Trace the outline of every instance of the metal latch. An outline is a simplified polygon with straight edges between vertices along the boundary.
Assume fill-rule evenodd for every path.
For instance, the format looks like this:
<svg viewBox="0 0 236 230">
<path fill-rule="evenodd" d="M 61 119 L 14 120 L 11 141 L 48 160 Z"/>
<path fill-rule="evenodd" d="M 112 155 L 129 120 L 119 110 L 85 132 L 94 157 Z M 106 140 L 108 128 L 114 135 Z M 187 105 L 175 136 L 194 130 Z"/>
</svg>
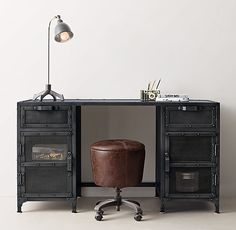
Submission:
<svg viewBox="0 0 236 230">
<path fill-rule="evenodd" d="M 169 160 L 170 162 L 169 154 L 167 153 L 165 153 L 165 172 L 169 172 L 169 165 L 170 167 Z"/>
<path fill-rule="evenodd" d="M 19 156 L 22 156 L 22 144 L 19 144 Z"/>
<path fill-rule="evenodd" d="M 214 147 L 214 154 L 216 157 L 217 153 L 217 150 L 218 144 L 215 144 Z"/>
</svg>

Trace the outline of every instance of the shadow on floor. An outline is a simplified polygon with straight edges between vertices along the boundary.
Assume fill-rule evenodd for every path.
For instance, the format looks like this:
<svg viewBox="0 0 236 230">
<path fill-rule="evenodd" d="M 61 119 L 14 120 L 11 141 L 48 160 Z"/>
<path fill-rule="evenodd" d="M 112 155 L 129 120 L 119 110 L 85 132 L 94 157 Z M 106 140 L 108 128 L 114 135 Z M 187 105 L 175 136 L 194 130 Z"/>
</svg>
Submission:
<svg viewBox="0 0 236 230">
<path fill-rule="evenodd" d="M 198 201 L 186 200 L 175 200 L 167 202 L 166 207 L 166 213 L 187 212 L 191 211 L 192 212 L 200 212 L 198 211 L 207 212 L 214 212 L 215 208 L 213 203 L 208 201 L 202 201 L 196 200 Z M 72 211 L 71 205 L 69 202 L 61 201 L 51 202 L 53 201 L 45 201 L 43 202 L 27 202 L 23 204 L 23 212 L 45 212 L 49 211 L 58 212 Z M 131 198 L 141 203 L 141 207 L 143 210 L 144 216 L 153 216 L 160 215 L 160 202 L 158 198 Z M 91 197 L 87 198 L 83 197 L 77 199 L 77 213 L 93 212 L 96 204 L 99 200 L 104 200 L 107 199 L 103 197 L 97 198 Z M 229 213 L 236 212 L 236 200 L 235 202 L 230 199 L 225 199 L 220 202 L 220 213 Z M 116 212 L 115 207 L 109 207 L 105 209 L 105 215 L 113 214 Z M 126 214 L 130 211 L 130 215 L 133 215 L 133 210 L 125 206 L 121 206 L 121 211 L 124 210 Z"/>
</svg>

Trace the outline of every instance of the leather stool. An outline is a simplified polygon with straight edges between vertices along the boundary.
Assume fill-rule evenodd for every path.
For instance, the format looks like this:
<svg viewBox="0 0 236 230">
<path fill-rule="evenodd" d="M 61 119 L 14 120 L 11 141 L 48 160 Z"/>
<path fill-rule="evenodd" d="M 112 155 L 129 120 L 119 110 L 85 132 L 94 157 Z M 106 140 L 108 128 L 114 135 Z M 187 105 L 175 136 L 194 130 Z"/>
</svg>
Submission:
<svg viewBox="0 0 236 230">
<path fill-rule="evenodd" d="M 91 145 L 91 158 L 93 175 L 95 184 L 99 186 L 106 187 L 111 187 L 115 188 L 116 195 L 113 199 L 109 199 L 104 201 L 98 202 L 95 207 L 96 214 L 95 219 L 99 221 L 102 220 L 104 211 L 103 212 L 103 208 L 115 205 L 118 212 L 122 204 L 134 209 L 135 213 L 134 219 L 138 221 L 142 220 L 142 211 L 138 202 L 130 200 L 123 199 L 120 195 L 121 191 L 120 189 L 126 187 L 130 187 L 138 185 L 142 180 L 144 164 L 145 156 L 145 146 L 141 143 L 136 141 L 130 140 L 114 139 L 116 140 L 105 140 L 97 142 Z"/>
</svg>

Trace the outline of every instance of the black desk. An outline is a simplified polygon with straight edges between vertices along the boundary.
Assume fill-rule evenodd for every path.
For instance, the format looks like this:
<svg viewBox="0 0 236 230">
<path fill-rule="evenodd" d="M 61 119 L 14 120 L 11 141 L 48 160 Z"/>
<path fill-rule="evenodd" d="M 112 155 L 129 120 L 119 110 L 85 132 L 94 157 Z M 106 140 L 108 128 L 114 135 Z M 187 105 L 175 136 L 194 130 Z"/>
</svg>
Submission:
<svg viewBox="0 0 236 230">
<path fill-rule="evenodd" d="M 22 204 L 27 201 L 60 200 L 66 200 L 72 203 L 72 210 L 76 213 L 76 200 L 81 194 L 81 186 L 96 186 L 92 183 L 81 181 L 81 107 L 86 106 L 154 106 L 156 111 L 156 178 L 154 182 L 139 184 L 145 187 L 155 187 L 156 194 L 161 200 L 161 211 L 165 211 L 165 203 L 172 199 L 201 199 L 214 201 L 217 213 L 219 210 L 219 194 L 220 116 L 220 103 L 206 100 L 192 100 L 188 102 L 144 102 L 137 99 L 89 99 L 77 100 L 54 101 L 48 100 L 42 102 L 29 100 L 17 103 L 17 202 L 18 212 L 21 212 Z"/>
</svg>

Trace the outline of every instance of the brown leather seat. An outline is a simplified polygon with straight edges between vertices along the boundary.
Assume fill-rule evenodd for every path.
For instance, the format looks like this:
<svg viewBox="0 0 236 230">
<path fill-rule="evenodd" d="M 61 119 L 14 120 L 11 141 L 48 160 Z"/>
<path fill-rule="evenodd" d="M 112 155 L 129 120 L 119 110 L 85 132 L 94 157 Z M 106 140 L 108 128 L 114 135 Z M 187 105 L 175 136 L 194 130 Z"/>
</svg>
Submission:
<svg viewBox="0 0 236 230">
<path fill-rule="evenodd" d="M 142 181 L 144 163 L 145 153 L 145 146 L 141 143 L 136 141 L 128 140 L 105 140 L 94 143 L 91 147 L 91 155 L 92 165 L 94 180 L 95 184 L 100 186 L 107 187 L 119 187 L 119 188 L 135 186 Z"/>
<path fill-rule="evenodd" d="M 116 188 L 117 195 L 116 198 L 109 202 L 104 202 L 105 206 L 102 204 L 97 205 L 95 209 L 97 213 L 95 218 L 98 220 L 102 220 L 102 208 L 116 204 L 118 210 L 119 210 L 119 206 L 123 203 L 130 207 L 135 208 L 136 212 L 135 220 L 141 219 L 142 210 L 137 206 L 141 206 L 135 201 L 131 201 L 135 204 L 127 204 L 127 202 L 120 197 L 120 188 L 135 186 L 139 184 L 142 180 L 144 164 L 145 154 L 145 148 L 144 144 L 136 141 L 130 140 L 117 139 L 115 140 L 105 140 L 97 142 L 91 145 L 91 158 L 93 175 L 95 184 L 100 186 L 107 187 L 111 187 Z"/>
</svg>

